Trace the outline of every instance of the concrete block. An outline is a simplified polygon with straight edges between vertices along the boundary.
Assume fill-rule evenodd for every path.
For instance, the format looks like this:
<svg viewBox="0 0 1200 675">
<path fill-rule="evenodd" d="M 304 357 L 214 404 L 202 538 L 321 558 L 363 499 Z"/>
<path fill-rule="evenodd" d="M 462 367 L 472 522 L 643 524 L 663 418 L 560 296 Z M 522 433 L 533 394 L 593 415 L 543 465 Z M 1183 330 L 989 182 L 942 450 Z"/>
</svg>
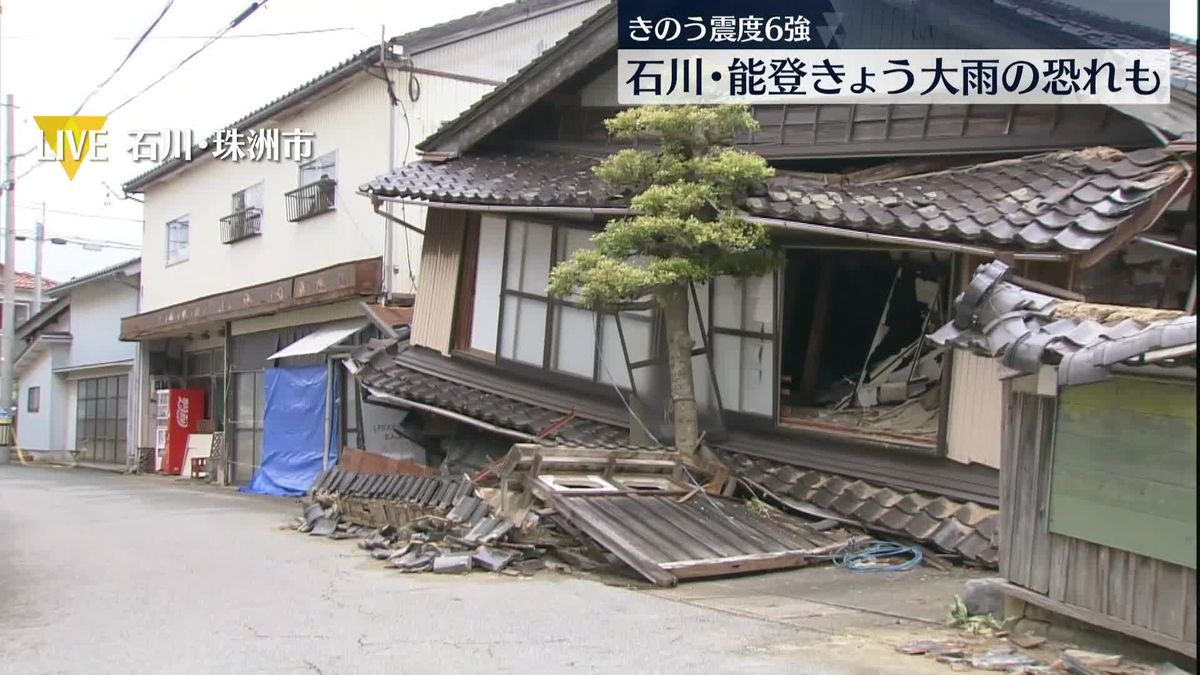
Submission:
<svg viewBox="0 0 1200 675">
<path fill-rule="evenodd" d="M 998 619 L 1003 619 L 1005 615 L 1005 596 L 1002 590 L 1003 579 L 997 578 L 986 578 L 984 579 L 973 579 L 966 582 L 961 598 L 970 615 L 990 615 Z"/>
</svg>

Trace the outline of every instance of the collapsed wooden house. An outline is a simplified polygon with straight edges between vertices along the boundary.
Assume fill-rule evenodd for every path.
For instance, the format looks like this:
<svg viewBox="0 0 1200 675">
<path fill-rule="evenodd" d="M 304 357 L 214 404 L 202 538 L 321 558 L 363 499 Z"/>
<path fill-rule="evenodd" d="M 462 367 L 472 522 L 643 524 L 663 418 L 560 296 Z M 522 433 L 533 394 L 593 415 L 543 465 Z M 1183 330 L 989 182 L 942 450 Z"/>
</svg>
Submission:
<svg viewBox="0 0 1200 675">
<path fill-rule="evenodd" d="M 957 318 L 933 335 L 934 341 L 1000 360 L 1004 368 L 1005 414 L 1001 475 L 1000 571 L 1007 581 L 1005 592 L 1023 601 L 1196 657 L 1196 316 L 1108 306 L 1073 305 L 1060 315 L 1057 301 L 1004 280 L 1010 270 L 1000 261 L 982 266 L 957 304 Z"/>
</svg>

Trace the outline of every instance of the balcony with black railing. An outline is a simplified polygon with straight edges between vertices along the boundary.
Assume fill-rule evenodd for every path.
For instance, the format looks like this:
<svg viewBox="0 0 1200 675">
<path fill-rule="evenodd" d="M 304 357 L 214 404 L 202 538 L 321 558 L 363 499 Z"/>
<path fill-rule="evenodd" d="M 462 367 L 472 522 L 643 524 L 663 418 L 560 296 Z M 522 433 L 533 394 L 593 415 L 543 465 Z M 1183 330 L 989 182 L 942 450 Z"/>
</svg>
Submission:
<svg viewBox="0 0 1200 675">
<path fill-rule="evenodd" d="M 221 238 L 223 243 L 227 244 L 248 238 L 261 235 L 262 213 L 261 208 L 251 207 L 221 218 Z"/>
<path fill-rule="evenodd" d="M 332 211 L 335 207 L 336 181 L 329 179 L 322 179 L 302 186 L 285 194 L 288 222 L 297 222 Z"/>
</svg>

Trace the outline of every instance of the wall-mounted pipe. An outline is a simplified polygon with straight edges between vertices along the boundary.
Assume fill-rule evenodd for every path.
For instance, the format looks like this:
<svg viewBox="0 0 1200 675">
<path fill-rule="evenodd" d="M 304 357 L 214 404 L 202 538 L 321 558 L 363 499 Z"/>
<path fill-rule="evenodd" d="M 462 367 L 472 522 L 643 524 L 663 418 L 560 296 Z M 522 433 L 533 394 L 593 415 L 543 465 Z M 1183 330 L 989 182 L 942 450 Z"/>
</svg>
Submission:
<svg viewBox="0 0 1200 675">
<path fill-rule="evenodd" d="M 923 239 L 898 235 L 877 233 L 764 217 L 742 215 L 747 221 L 785 230 L 798 231 L 870 242 L 970 254 L 985 257 L 996 257 L 1002 253 L 994 249 L 974 245 Z M 1069 255 L 1060 253 L 1015 253 L 1003 252 L 1018 260 L 1051 261 L 1064 261 L 1069 259 Z"/>
<path fill-rule="evenodd" d="M 372 198 L 372 203 L 375 213 L 389 221 L 393 222 L 419 234 L 424 235 L 424 230 L 380 208 L 383 206 L 380 200 Z M 390 270 L 387 272 L 390 274 Z"/>
<path fill-rule="evenodd" d="M 1139 235 L 1134 238 L 1135 241 L 1165 250 L 1192 257 L 1196 257 L 1197 253 L 1195 249 L 1188 248 L 1184 246 L 1174 244 L 1143 235 Z"/>
</svg>

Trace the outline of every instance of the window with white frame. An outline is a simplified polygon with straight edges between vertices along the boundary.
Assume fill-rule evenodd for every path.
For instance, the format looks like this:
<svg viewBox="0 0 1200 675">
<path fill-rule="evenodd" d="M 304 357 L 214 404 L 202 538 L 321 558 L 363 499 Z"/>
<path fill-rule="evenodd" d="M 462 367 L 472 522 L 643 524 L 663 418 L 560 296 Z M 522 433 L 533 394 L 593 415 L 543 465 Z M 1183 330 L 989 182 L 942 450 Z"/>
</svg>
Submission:
<svg viewBox="0 0 1200 675">
<path fill-rule="evenodd" d="M 650 351 L 652 314 L 650 310 L 622 313 L 622 325 L 619 329 L 614 315 L 584 307 L 577 297 L 547 298 L 546 289 L 550 270 L 557 263 L 568 258 L 573 251 L 593 246 L 591 230 L 510 219 L 507 226 L 498 331 L 498 354 L 500 358 L 629 389 L 630 381 L 624 351 L 628 350 L 631 361 L 647 360 Z M 620 330 L 626 334 L 623 349 Z M 476 295 L 477 306 L 483 296 Z"/>
<path fill-rule="evenodd" d="M 330 152 L 303 163 L 299 167 L 299 184 L 303 186 L 317 183 L 323 180 L 330 181 L 337 181 L 337 161 L 335 152 Z"/>
<path fill-rule="evenodd" d="M 171 265 L 188 260 L 189 254 L 189 219 L 186 215 L 168 222 L 166 226 L 166 264 Z"/>
<path fill-rule="evenodd" d="M 289 222 L 297 222 L 331 211 L 336 207 L 337 185 L 337 163 L 335 151 L 299 164 L 299 187 L 285 194 Z"/>
<path fill-rule="evenodd" d="M 261 182 L 232 194 L 231 199 L 232 213 L 221 219 L 221 230 L 222 242 L 228 244 L 261 234 L 264 199 L 264 186 Z"/>
<path fill-rule="evenodd" d="M 720 276 L 712 285 L 711 327 L 710 331 L 714 367 L 722 404 L 725 410 L 768 416 L 774 416 L 775 378 L 775 273 L 743 280 Z"/>
</svg>

